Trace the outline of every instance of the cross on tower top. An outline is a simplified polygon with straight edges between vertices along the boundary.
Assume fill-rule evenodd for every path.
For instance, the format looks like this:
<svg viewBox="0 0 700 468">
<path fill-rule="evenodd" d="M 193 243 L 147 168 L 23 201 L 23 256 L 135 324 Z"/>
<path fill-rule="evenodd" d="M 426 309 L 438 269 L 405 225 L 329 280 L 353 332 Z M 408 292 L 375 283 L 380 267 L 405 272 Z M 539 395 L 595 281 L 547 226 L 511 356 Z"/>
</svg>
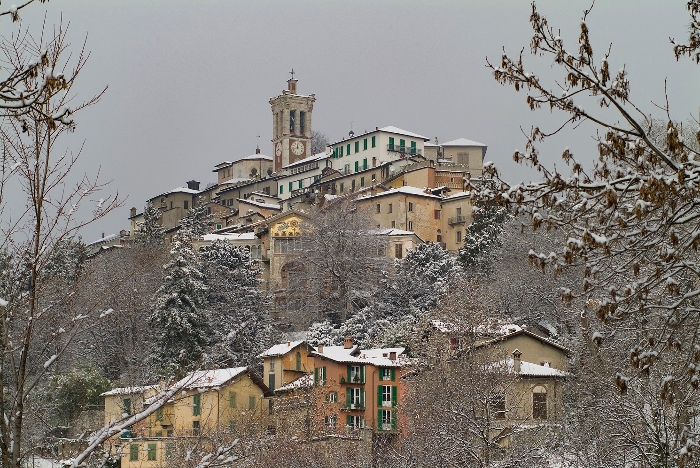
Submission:
<svg viewBox="0 0 700 468">
<path fill-rule="evenodd" d="M 291 74 L 291 79 L 294 79 L 294 75 L 295 73 L 293 69 L 293 67 L 291 71 L 292 72 L 288 72 Z"/>
</svg>

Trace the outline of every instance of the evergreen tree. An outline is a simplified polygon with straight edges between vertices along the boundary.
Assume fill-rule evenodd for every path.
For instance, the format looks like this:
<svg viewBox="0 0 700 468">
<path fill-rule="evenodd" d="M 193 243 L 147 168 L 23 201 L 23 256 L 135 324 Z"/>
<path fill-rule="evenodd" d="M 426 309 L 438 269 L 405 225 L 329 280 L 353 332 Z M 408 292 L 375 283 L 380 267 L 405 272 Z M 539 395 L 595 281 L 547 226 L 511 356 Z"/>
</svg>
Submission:
<svg viewBox="0 0 700 468">
<path fill-rule="evenodd" d="M 194 238 L 202 236 L 210 232 L 211 215 L 209 213 L 204 198 L 200 196 L 196 205 L 189 210 L 186 216 L 181 219 L 179 223 L 180 228 L 184 236 L 190 238 Z"/>
<path fill-rule="evenodd" d="M 326 320 L 326 321 L 313 323 L 309 328 L 307 332 L 306 341 L 313 346 L 323 345 L 328 346 L 339 346 L 342 342 L 342 338 L 339 329 L 334 326 L 330 321 Z"/>
<path fill-rule="evenodd" d="M 205 347 L 209 344 L 210 329 L 206 314 L 207 300 L 207 288 L 204 282 L 198 257 L 190 242 L 181 232 L 174 237 L 170 262 L 165 265 L 166 274 L 163 284 L 156 293 L 154 312 L 149 319 L 155 334 L 154 352 L 153 361 L 160 373 L 180 377 L 195 367 L 204 356 Z"/>
<path fill-rule="evenodd" d="M 459 251 L 460 262 L 467 268 L 483 272 L 489 271 L 491 265 L 495 258 L 496 251 L 502 246 L 502 236 L 504 232 L 504 224 L 512 218 L 506 207 L 494 206 L 479 207 L 474 207 L 474 220 L 466 229 L 464 245 Z"/>
<path fill-rule="evenodd" d="M 58 241 L 43 270 L 43 274 L 45 278 L 60 278 L 69 281 L 75 280 L 82 270 L 87 256 L 86 247 L 79 236 L 78 240 L 70 239 L 66 239 Z"/>
<path fill-rule="evenodd" d="M 149 203 L 144 208 L 143 216 L 144 220 L 138 227 L 134 234 L 134 242 L 138 244 L 150 246 L 159 246 L 163 244 L 164 240 L 165 232 L 160 222 L 161 212 Z"/>
<path fill-rule="evenodd" d="M 269 302 L 267 296 L 259 287 L 261 273 L 259 264 L 250 258 L 248 249 L 218 239 L 209 246 L 203 248 L 201 252 L 206 279 L 208 304 L 211 310 L 210 322 L 213 333 L 212 346 L 209 353 L 209 359 L 217 366 L 255 366 L 259 363 L 256 356 L 272 345 L 271 319 L 268 313 Z"/>
</svg>

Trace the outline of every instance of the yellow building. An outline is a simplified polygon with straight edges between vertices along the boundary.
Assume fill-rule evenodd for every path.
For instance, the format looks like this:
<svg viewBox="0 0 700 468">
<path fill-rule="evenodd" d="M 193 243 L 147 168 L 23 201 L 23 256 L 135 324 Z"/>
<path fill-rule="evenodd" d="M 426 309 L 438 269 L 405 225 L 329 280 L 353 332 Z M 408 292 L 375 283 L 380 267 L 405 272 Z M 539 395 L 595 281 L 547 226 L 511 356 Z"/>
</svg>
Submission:
<svg viewBox="0 0 700 468">
<path fill-rule="evenodd" d="M 305 341 L 286 341 L 288 342 L 275 345 L 265 351 L 258 356 L 263 358 L 263 372 L 264 380 L 271 391 L 288 384 L 313 371 L 313 359 L 310 355 L 314 348 Z"/>
<path fill-rule="evenodd" d="M 195 371 L 175 384 L 182 387 L 182 391 L 141 423 L 137 428 L 118 439 L 110 441 L 113 445 L 113 453 L 121 453 L 121 468 L 148 468 L 166 466 L 168 460 L 178 456 L 185 447 L 195 442 L 206 445 L 212 437 L 230 435 L 233 439 L 238 434 L 259 433 L 267 429 L 272 411 L 272 394 L 259 377 L 247 367 Z M 108 406 L 107 399 L 112 399 L 112 395 L 105 395 L 106 420 L 108 407 L 111 412 L 119 408 L 118 398 Z M 122 392 L 114 395 L 120 397 L 126 394 Z M 146 398 L 143 403 L 148 404 L 150 400 Z M 155 398 L 156 387 L 151 398 Z"/>
</svg>

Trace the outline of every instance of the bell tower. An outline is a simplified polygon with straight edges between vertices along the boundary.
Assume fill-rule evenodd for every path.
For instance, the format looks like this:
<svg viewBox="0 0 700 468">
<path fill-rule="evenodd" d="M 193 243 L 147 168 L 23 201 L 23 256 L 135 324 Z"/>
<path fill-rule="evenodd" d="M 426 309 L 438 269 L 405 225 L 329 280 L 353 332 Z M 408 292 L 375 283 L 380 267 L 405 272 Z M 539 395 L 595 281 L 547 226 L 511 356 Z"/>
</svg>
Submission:
<svg viewBox="0 0 700 468">
<path fill-rule="evenodd" d="M 288 165 L 297 161 L 311 156 L 312 111 L 315 100 L 315 94 L 306 96 L 297 94 L 297 84 L 298 80 L 294 79 L 294 73 L 293 68 L 290 73 L 292 77 L 287 81 L 288 87 L 279 95 L 269 100 L 273 117 L 273 151 L 274 163 L 273 167 L 275 172 Z"/>
</svg>

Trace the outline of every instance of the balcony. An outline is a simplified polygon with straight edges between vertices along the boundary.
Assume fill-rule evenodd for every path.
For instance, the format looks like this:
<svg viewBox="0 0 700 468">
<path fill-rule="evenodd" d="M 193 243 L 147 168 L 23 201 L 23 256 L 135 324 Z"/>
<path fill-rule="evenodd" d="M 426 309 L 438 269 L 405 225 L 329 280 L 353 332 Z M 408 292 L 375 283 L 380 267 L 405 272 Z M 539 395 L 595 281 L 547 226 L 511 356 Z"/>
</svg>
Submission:
<svg viewBox="0 0 700 468">
<path fill-rule="evenodd" d="M 409 147 L 397 145 L 387 144 L 387 151 L 391 152 L 395 152 L 402 153 L 402 157 L 405 157 L 407 155 L 413 156 L 414 155 L 418 155 L 422 156 L 422 150 L 418 149 L 414 147 Z"/>
<path fill-rule="evenodd" d="M 448 225 L 463 224 L 467 222 L 468 222 L 469 217 L 464 215 L 459 215 L 457 216 L 448 218 Z"/>
</svg>

